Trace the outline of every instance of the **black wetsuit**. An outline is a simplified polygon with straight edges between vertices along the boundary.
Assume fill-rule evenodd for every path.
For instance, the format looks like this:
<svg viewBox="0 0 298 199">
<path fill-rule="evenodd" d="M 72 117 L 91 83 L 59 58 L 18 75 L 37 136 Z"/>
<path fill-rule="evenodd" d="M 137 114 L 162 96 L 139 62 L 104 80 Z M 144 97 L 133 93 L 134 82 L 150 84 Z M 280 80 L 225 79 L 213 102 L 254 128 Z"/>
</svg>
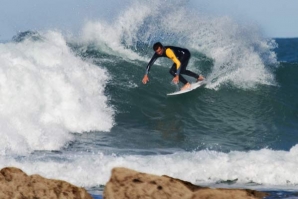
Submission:
<svg viewBox="0 0 298 199">
<path fill-rule="evenodd" d="M 155 53 L 149 62 L 146 68 L 146 74 L 148 74 L 150 70 L 151 67 L 157 59 L 157 58 L 162 57 L 166 57 L 172 60 L 174 63 L 170 69 L 169 71 L 171 75 L 175 77 L 177 75 L 179 75 L 179 79 L 183 84 L 187 84 L 187 80 L 180 74 L 184 74 L 193 77 L 197 79 L 199 76 L 198 74 L 191 72 L 193 71 L 186 70 L 189 60 L 191 56 L 189 50 L 183 48 L 171 46 L 164 46 L 164 50 L 162 55 Z M 180 66 L 176 66 L 179 65 L 179 64 L 180 61 Z"/>
</svg>

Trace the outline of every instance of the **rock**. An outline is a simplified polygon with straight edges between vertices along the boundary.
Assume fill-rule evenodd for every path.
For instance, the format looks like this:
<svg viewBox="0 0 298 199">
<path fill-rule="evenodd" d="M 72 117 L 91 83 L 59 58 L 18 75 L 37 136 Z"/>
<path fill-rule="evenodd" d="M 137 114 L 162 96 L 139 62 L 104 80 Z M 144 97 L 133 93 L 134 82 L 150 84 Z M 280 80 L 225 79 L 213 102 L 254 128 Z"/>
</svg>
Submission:
<svg viewBox="0 0 298 199">
<path fill-rule="evenodd" d="M 64 181 L 48 179 L 44 178 L 39 175 L 33 175 L 29 176 L 21 170 L 17 168 L 11 167 L 7 167 L 0 170 L 0 198 L 3 199 L 64 199 L 92 199 L 91 195 L 89 195 L 85 189 L 77 187 L 71 184 Z"/>
<path fill-rule="evenodd" d="M 121 167 L 112 169 L 112 174 L 110 179 L 108 183 L 106 184 L 103 195 L 104 199 L 174 199 L 259 199 L 264 198 L 267 194 L 262 192 L 244 189 L 213 189 L 194 185 L 188 182 L 177 179 L 167 176 L 159 176 L 142 173 L 132 170 L 125 168 L 119 168 Z"/>
</svg>

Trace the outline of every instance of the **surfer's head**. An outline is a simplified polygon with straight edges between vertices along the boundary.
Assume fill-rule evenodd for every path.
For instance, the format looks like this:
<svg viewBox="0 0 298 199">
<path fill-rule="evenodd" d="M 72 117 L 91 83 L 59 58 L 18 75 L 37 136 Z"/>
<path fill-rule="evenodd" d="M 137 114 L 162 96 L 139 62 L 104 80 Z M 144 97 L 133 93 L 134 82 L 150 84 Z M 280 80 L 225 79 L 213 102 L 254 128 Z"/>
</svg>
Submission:
<svg viewBox="0 0 298 199">
<path fill-rule="evenodd" d="M 153 45 L 153 49 L 158 55 L 162 55 L 164 50 L 163 47 L 163 45 L 159 42 L 158 42 Z"/>
</svg>

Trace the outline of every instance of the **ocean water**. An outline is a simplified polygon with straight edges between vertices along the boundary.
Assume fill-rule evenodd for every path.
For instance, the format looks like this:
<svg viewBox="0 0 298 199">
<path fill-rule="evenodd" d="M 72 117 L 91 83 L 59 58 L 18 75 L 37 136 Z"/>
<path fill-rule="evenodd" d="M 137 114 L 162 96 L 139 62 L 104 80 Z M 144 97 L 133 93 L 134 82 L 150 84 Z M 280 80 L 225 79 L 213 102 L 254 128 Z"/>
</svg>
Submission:
<svg viewBox="0 0 298 199">
<path fill-rule="evenodd" d="M 28 174 L 39 174 L 45 177 L 64 180 L 76 185 L 84 187 L 96 198 L 102 198 L 102 192 L 110 176 L 111 169 L 115 167 L 125 167 L 157 175 L 167 175 L 203 186 L 231 188 L 246 188 L 269 192 L 272 195 L 266 198 L 297 198 L 298 184 L 298 80 L 298 39 L 287 39 L 265 38 L 259 27 L 251 24 L 243 24 L 227 17 L 215 17 L 204 15 L 194 11 L 181 1 L 174 1 L 173 5 L 155 1 L 132 3 L 113 21 L 97 20 L 86 22 L 79 35 L 71 35 L 55 30 L 21 32 L 8 41 L 0 43 L 0 135 L 0 168 L 11 166 L 18 167 Z M 151 69 L 149 84 L 143 85 L 141 81 L 147 64 L 153 54 L 152 45 L 156 40 L 168 45 L 174 45 L 187 48 L 193 53 L 188 68 L 205 76 L 207 81 L 207 86 L 186 94 L 167 98 L 166 93 L 175 91 L 179 88 L 171 83 L 171 77 L 168 72 L 171 62 L 166 59 L 159 59 Z M 181 7 L 173 11 L 172 7 Z"/>
</svg>

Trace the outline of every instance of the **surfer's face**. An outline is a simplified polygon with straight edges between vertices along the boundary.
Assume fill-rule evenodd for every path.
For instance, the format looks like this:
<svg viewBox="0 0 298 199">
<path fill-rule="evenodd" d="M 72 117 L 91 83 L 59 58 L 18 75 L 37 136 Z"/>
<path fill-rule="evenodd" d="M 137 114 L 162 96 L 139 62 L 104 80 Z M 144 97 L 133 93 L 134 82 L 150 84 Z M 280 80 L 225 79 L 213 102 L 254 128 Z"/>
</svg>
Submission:
<svg viewBox="0 0 298 199">
<path fill-rule="evenodd" d="M 163 53 L 163 48 L 159 47 L 155 52 L 159 55 L 162 55 Z"/>
</svg>

